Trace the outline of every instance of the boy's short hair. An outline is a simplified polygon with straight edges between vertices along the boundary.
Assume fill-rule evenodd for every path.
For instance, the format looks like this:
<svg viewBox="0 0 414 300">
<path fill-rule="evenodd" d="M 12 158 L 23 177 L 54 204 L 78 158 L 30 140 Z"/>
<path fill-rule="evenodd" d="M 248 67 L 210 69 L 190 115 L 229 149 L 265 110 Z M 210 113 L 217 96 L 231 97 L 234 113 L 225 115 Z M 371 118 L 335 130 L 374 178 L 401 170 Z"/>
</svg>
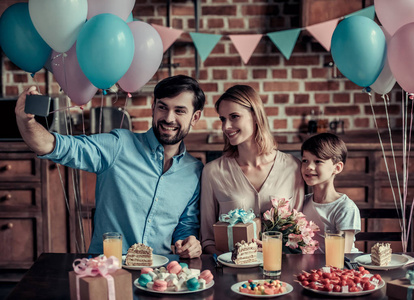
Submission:
<svg viewBox="0 0 414 300">
<path fill-rule="evenodd" d="M 312 136 L 308 139 L 302 144 L 301 151 L 302 156 L 304 151 L 309 151 L 310 153 L 323 160 L 327 160 L 332 159 L 333 163 L 335 164 L 342 161 L 345 164 L 347 156 L 347 148 L 343 140 L 336 135 L 331 133 L 323 133 Z"/>
</svg>

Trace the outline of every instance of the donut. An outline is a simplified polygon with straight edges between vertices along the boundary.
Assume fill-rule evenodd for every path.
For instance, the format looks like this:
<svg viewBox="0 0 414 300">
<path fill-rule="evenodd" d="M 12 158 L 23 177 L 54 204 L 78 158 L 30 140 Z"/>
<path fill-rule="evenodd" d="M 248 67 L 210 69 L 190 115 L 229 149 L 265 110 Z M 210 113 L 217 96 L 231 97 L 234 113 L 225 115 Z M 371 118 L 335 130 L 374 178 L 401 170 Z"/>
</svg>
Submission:
<svg viewBox="0 0 414 300">
<path fill-rule="evenodd" d="M 149 282 L 152 282 L 152 277 L 148 274 L 141 274 L 140 278 L 139 276 L 138 282 L 140 285 L 141 286 L 146 287 Z"/>
<path fill-rule="evenodd" d="M 167 288 L 167 282 L 163 280 L 155 280 L 152 288 L 155 291 L 159 291 L 161 292 L 166 290 Z"/>
<path fill-rule="evenodd" d="M 200 284 L 197 278 L 193 277 L 188 280 L 187 280 L 186 284 L 189 291 L 194 291 L 198 289 L 199 289 L 200 285 Z"/>
<path fill-rule="evenodd" d="M 167 266 L 167 271 L 172 274 L 178 274 L 182 269 L 181 265 L 176 261 L 171 261 Z"/>
<path fill-rule="evenodd" d="M 150 272 L 151 272 L 155 271 L 151 268 L 149 267 L 145 267 L 141 269 L 141 274 L 146 274 Z"/>
<path fill-rule="evenodd" d="M 199 276 L 200 279 L 204 279 L 206 282 L 206 284 L 208 284 L 213 280 L 213 276 L 210 270 L 204 270 Z"/>
</svg>

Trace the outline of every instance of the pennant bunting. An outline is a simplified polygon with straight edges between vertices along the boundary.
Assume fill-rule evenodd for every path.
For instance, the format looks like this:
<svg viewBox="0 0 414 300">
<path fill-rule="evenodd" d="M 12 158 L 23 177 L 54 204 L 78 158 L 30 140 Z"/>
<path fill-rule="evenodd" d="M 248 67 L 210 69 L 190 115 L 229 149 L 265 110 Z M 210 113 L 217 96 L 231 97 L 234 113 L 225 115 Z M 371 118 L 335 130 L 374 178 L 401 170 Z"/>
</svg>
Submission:
<svg viewBox="0 0 414 300">
<path fill-rule="evenodd" d="M 299 29 L 294 29 L 275 32 L 269 33 L 267 35 L 288 61 L 290 57 L 296 43 L 299 35 L 302 29 L 298 28 Z"/>
<path fill-rule="evenodd" d="M 263 35 L 261 34 L 248 34 L 244 35 L 230 35 L 228 36 L 234 45 L 236 49 L 240 55 L 244 63 L 247 64 L 254 51 L 261 39 Z"/>
<path fill-rule="evenodd" d="M 338 23 L 340 18 L 337 18 L 332 20 L 312 25 L 306 27 L 306 29 L 327 51 L 330 51 L 331 41 L 332 36 L 335 29 Z"/>
<path fill-rule="evenodd" d="M 180 37 L 184 30 L 180 30 L 166 27 L 160 25 L 152 24 L 151 24 L 157 31 L 161 38 L 163 45 L 163 53 L 165 53 L 172 44 Z"/>
<path fill-rule="evenodd" d="M 334 19 L 302 28 L 291 29 L 263 34 L 247 34 L 227 35 L 230 39 L 241 57 L 244 63 L 247 64 L 261 39 L 263 35 L 267 35 L 274 44 L 288 61 L 289 60 L 301 30 L 305 29 L 328 51 L 330 51 L 331 45 L 331 39 L 334 31 L 339 21 L 345 18 L 356 15 L 363 16 L 373 19 L 375 18 L 375 5 L 370 6 L 339 18 Z M 204 62 L 210 54 L 223 35 L 215 34 L 210 34 L 194 32 L 189 34 L 193 41 L 195 47 L 199 54 L 202 61 Z M 158 31 L 163 43 L 163 52 L 166 52 L 171 45 L 180 37 L 184 31 L 154 24 L 150 24 Z"/>
<path fill-rule="evenodd" d="M 202 61 L 204 62 L 218 42 L 221 39 L 222 35 L 213 34 L 197 33 L 193 32 L 193 33 L 189 32 L 190 35 L 199 54 Z"/>
<path fill-rule="evenodd" d="M 369 18 L 373 20 L 374 20 L 375 16 L 375 9 L 374 5 L 368 7 L 355 12 L 347 15 L 346 14 L 345 18 L 352 16 L 364 16 Z"/>
</svg>

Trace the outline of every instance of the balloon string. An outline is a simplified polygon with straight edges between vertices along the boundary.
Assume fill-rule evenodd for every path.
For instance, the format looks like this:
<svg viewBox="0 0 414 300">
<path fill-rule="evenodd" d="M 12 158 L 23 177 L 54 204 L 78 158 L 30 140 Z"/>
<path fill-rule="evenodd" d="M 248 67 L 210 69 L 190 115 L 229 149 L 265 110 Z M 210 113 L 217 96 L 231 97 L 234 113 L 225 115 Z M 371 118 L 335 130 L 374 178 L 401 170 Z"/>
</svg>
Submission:
<svg viewBox="0 0 414 300">
<path fill-rule="evenodd" d="M 410 123 L 410 127 L 408 135 L 409 137 L 408 147 L 407 160 L 407 166 L 408 166 L 409 166 L 410 162 L 410 157 L 412 137 L 413 116 L 414 102 L 414 101 L 411 101 Z M 407 167 L 406 174 L 405 180 L 404 195 L 404 214 L 405 212 L 408 193 L 408 189 L 409 171 Z M 410 232 L 411 221 L 412 215 L 412 209 L 413 201 L 411 204 L 411 210 L 410 215 L 406 229 L 405 238 L 407 243 Z"/>
<path fill-rule="evenodd" d="M 38 92 L 41 93 L 39 84 L 37 80 L 36 79 L 35 73 L 31 73 L 31 76 L 35 82 L 37 89 Z"/>
<path fill-rule="evenodd" d="M 74 108 L 78 107 L 76 105 L 72 105 L 72 106 L 65 107 L 58 109 L 55 110 L 50 112 L 49 114 L 64 110 L 71 109 L 69 108 Z"/>
<path fill-rule="evenodd" d="M 77 181 L 75 179 L 75 173 L 79 171 L 74 169 L 70 168 L 71 175 L 72 179 L 72 188 L 74 193 L 75 211 L 75 216 L 76 218 L 76 213 L 80 211 L 77 208 L 79 207 L 79 185 Z M 68 122 L 66 122 L 66 128 L 67 134 L 72 135 L 73 135 L 72 119 L 71 117 L 67 117 Z M 79 230 L 81 233 L 81 243 L 83 243 L 84 244 L 83 227 L 81 220 L 79 220 L 79 215 L 78 213 Z M 77 238 L 75 238 L 75 246 L 78 252 L 81 252 L 80 246 Z M 66 106 L 67 108 L 71 106 L 69 103 L 70 101 L 69 97 L 65 97 L 66 101 Z M 66 111 L 68 116 L 70 116 L 70 111 L 68 108 Z M 86 249 L 85 244 L 84 246 Z"/>
<path fill-rule="evenodd" d="M 392 156 L 394 166 L 394 170 L 399 194 L 400 196 L 401 194 L 399 179 L 397 168 L 395 152 L 394 151 L 392 133 L 391 128 L 390 119 L 387 106 L 387 102 L 385 97 L 382 97 L 384 101 L 384 105 L 387 123 L 387 126 L 389 134 L 390 141 L 390 145 Z M 403 232 L 403 236 L 404 236 L 405 228 L 405 211 L 406 210 L 402 209 L 402 225 L 401 231 Z M 405 242 L 405 238 L 402 238 L 403 245 Z M 389 102 L 389 97 L 388 100 Z"/>
<path fill-rule="evenodd" d="M 101 133 L 102 131 L 102 125 L 103 109 L 103 93 L 101 96 L 101 106 L 99 120 L 99 128 L 98 132 Z"/>
<path fill-rule="evenodd" d="M 68 86 L 66 70 L 65 59 L 66 56 L 67 58 L 67 54 L 66 53 L 62 53 L 62 61 L 63 67 L 64 79 L 65 87 L 66 91 L 69 91 L 70 90 Z M 62 89 L 63 91 L 63 88 Z"/>
<path fill-rule="evenodd" d="M 120 126 L 120 128 L 123 128 L 123 124 L 125 116 L 126 108 L 127 110 L 128 101 L 131 97 L 131 95 L 132 94 L 128 93 L 125 101 L 124 107 L 124 111 L 122 111 L 122 116 Z"/>
<path fill-rule="evenodd" d="M 92 225 L 90 216 L 88 212 L 90 211 L 90 204 L 88 178 L 87 173 L 84 173 L 85 186 L 86 200 L 86 208 L 87 224 L 89 224 L 89 226 L 87 226 L 87 234 L 89 238 L 90 240 L 92 236 L 92 231 L 91 227 Z M 83 106 L 81 106 L 82 127 L 82 131 L 84 135 L 86 135 L 85 124 L 85 120 Z M 86 251 L 86 246 L 85 249 Z"/>
<path fill-rule="evenodd" d="M 396 198 L 395 193 L 392 182 L 388 165 L 385 151 L 380 132 L 376 119 L 375 111 L 374 110 L 372 98 L 372 94 L 368 92 L 369 96 L 369 99 L 372 112 L 373 116 L 374 123 L 377 130 L 377 132 L 381 148 L 388 177 L 391 188 L 392 193 L 395 207 L 397 211 L 398 216 L 399 216 L 398 207 Z M 399 222 L 401 230 L 402 230 L 402 225 L 400 219 Z"/>
</svg>

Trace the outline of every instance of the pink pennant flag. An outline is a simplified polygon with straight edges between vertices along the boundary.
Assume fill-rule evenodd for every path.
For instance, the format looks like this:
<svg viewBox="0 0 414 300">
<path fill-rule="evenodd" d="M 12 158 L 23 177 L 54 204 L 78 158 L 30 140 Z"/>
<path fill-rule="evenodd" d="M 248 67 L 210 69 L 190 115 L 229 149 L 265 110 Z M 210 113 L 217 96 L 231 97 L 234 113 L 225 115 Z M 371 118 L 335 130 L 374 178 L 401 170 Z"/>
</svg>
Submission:
<svg viewBox="0 0 414 300">
<path fill-rule="evenodd" d="M 165 53 L 168 49 L 180 36 L 183 32 L 182 30 L 175 29 L 162 26 L 161 25 L 151 24 L 157 31 L 161 38 L 163 45 L 163 53 Z"/>
<path fill-rule="evenodd" d="M 245 35 L 229 35 L 229 37 L 233 43 L 236 49 L 239 53 L 244 63 L 247 64 L 250 58 L 262 37 L 262 34 L 247 34 Z"/>
<path fill-rule="evenodd" d="M 338 23 L 340 18 L 336 18 L 338 19 L 335 19 L 320 23 L 308 26 L 306 28 L 307 31 L 312 34 L 313 37 L 328 51 L 330 51 L 331 43 L 331 39 L 334 31 Z"/>
</svg>

